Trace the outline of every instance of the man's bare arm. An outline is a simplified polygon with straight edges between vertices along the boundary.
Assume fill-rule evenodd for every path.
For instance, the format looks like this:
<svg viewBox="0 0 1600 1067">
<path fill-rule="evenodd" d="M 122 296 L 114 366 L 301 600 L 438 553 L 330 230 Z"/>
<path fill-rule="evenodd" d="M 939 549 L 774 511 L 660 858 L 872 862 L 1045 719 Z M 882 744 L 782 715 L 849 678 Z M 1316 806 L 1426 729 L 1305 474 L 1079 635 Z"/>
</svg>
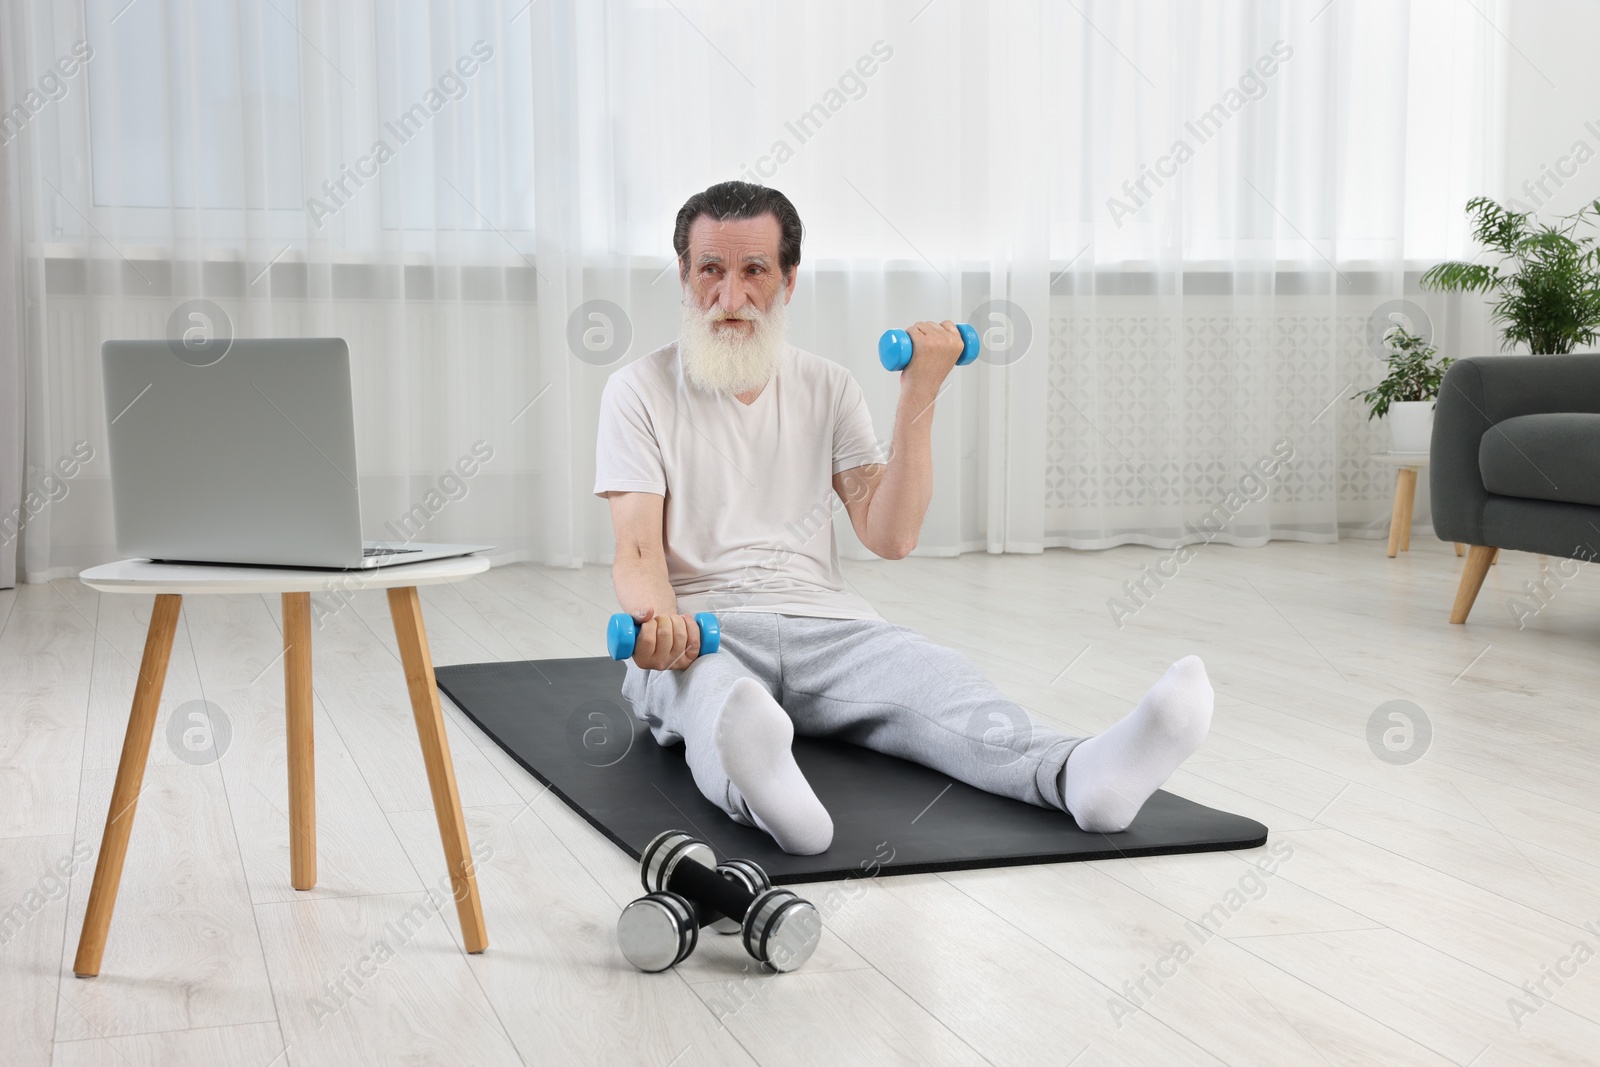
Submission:
<svg viewBox="0 0 1600 1067">
<path fill-rule="evenodd" d="M 664 496 L 642 492 L 612 492 L 605 495 L 610 507 L 616 541 L 616 551 L 612 575 L 619 603 L 627 613 L 637 616 L 652 608 L 658 616 L 676 614 L 676 598 L 669 581 L 663 545 Z"/>
<path fill-rule="evenodd" d="M 664 496 L 641 492 L 612 492 L 605 494 L 610 506 L 617 545 L 612 574 L 619 605 L 639 623 L 633 660 L 644 669 L 683 669 L 695 660 L 699 650 L 699 631 L 693 620 L 678 614 L 676 597 L 669 580 L 664 547 Z"/>
<path fill-rule="evenodd" d="M 902 559 L 915 548 L 933 490 L 931 439 L 934 405 L 943 382 L 962 350 L 962 340 L 950 321 L 942 324 L 920 323 L 911 330 L 916 352 L 902 376 L 888 464 L 869 464 L 836 474 L 832 484 L 846 506 L 859 540 L 874 553 L 886 559 Z"/>
</svg>

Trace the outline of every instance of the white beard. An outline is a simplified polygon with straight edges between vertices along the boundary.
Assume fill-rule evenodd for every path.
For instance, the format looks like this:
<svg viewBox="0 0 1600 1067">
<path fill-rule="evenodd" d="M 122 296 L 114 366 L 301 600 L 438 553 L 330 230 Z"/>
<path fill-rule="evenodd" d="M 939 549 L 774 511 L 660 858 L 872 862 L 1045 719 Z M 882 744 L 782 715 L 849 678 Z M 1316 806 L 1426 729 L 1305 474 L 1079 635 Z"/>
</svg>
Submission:
<svg viewBox="0 0 1600 1067">
<path fill-rule="evenodd" d="M 686 377 L 697 387 L 734 396 L 764 387 L 776 369 L 785 343 L 785 305 L 780 295 L 774 302 L 772 310 L 764 314 L 750 305 L 729 316 L 755 322 L 754 328 L 748 337 L 713 330 L 712 322 L 725 316 L 723 311 L 715 306 L 708 313 L 695 308 L 686 300 L 683 305 L 682 332 L 678 349 Z"/>
</svg>

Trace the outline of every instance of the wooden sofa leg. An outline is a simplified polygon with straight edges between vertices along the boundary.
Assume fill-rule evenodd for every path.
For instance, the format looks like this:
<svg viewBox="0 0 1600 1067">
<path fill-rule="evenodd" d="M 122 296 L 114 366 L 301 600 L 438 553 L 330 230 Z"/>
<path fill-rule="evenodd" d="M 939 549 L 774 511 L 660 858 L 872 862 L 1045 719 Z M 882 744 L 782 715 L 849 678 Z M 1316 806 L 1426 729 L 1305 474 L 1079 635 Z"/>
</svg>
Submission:
<svg viewBox="0 0 1600 1067">
<path fill-rule="evenodd" d="M 1488 546 L 1472 545 L 1469 549 L 1450 617 L 1451 624 L 1460 624 L 1465 622 L 1491 565 L 1499 550 Z"/>
</svg>

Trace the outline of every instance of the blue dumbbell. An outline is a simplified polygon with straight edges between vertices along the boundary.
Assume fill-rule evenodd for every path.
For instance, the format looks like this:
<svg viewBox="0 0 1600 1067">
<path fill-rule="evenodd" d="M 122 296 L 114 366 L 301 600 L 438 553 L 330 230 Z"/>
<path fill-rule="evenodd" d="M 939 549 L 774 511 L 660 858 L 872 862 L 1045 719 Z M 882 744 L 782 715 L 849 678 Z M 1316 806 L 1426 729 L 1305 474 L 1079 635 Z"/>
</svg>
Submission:
<svg viewBox="0 0 1600 1067">
<path fill-rule="evenodd" d="M 886 370 L 901 371 L 910 363 L 913 353 L 913 345 L 908 331 L 890 328 L 881 336 L 879 344 L 879 359 Z M 964 341 L 964 350 L 956 365 L 963 366 L 974 362 L 980 354 L 980 342 L 978 333 L 974 327 L 964 322 L 956 326 Z"/>
<path fill-rule="evenodd" d="M 607 635 L 607 642 L 610 658 L 618 661 L 630 658 L 634 652 L 638 628 L 634 619 L 627 613 L 616 613 L 610 617 Z M 720 644 L 720 626 L 716 616 L 709 612 L 699 612 L 694 617 L 700 632 L 700 656 L 717 652 Z"/>
</svg>

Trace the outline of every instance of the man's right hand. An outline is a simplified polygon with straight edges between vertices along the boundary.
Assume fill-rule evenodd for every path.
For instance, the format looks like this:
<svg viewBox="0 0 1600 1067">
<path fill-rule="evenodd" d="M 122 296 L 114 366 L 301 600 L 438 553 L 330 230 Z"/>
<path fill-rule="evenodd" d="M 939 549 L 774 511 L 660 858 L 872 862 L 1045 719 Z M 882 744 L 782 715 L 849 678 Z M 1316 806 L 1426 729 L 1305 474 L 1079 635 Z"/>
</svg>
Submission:
<svg viewBox="0 0 1600 1067">
<path fill-rule="evenodd" d="M 698 658 L 700 646 L 700 629 L 692 615 L 655 616 L 654 608 L 647 608 L 643 613 L 632 615 L 638 628 L 632 661 L 643 670 L 683 670 Z"/>
</svg>

